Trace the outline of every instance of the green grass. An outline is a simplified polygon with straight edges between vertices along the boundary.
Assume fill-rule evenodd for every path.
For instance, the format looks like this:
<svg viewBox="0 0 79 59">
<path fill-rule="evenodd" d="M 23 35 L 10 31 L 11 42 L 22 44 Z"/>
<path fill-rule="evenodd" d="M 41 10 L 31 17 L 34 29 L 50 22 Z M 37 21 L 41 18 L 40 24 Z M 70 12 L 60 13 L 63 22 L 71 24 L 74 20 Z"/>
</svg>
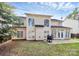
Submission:
<svg viewBox="0 0 79 59">
<path fill-rule="evenodd" d="M 28 55 L 33 56 L 79 56 L 79 43 L 75 43 L 65 44 L 47 44 L 46 42 L 38 41 L 16 41 L 16 46 L 9 51 L 13 53 L 10 54 L 17 55 L 24 55 L 25 56 L 27 55 L 30 56 Z"/>
<path fill-rule="evenodd" d="M 79 38 L 71 38 L 74 40 L 79 40 Z"/>
</svg>

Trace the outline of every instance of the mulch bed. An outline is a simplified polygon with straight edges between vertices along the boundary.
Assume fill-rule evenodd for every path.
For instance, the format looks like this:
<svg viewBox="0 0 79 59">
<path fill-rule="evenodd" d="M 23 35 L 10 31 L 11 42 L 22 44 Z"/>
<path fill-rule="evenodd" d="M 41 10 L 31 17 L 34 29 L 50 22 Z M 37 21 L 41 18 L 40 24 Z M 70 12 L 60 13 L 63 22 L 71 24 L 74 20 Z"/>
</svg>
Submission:
<svg viewBox="0 0 79 59">
<path fill-rule="evenodd" d="M 15 41 L 10 40 L 1 44 L 0 45 L 0 56 L 10 56 L 11 54 L 10 55 L 11 51 L 11 50 L 14 46 L 15 48 Z"/>
</svg>

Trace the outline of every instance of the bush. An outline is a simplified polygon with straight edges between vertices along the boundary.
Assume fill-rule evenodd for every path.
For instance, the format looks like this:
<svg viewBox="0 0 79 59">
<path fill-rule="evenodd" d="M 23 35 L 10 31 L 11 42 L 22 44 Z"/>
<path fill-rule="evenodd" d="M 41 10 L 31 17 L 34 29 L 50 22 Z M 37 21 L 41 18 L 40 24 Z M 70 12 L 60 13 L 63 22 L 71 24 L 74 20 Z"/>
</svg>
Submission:
<svg viewBox="0 0 79 59">
<path fill-rule="evenodd" d="M 11 39 L 11 36 L 9 35 L 0 35 L 0 43 L 4 42 Z"/>
<path fill-rule="evenodd" d="M 76 34 L 76 37 L 79 38 L 79 34 Z"/>
<path fill-rule="evenodd" d="M 71 38 L 79 38 L 79 34 L 71 34 Z"/>
</svg>

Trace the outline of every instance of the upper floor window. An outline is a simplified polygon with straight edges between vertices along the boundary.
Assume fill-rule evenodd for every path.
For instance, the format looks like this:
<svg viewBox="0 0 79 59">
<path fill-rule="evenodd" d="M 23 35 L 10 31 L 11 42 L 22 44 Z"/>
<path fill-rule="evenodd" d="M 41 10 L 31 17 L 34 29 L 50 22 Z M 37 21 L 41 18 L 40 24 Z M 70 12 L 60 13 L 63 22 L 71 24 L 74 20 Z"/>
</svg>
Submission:
<svg viewBox="0 0 79 59">
<path fill-rule="evenodd" d="M 24 25 L 24 19 L 22 17 L 20 20 L 19 18 L 19 23 L 20 25 Z"/>
<path fill-rule="evenodd" d="M 46 19 L 44 21 L 44 26 L 50 27 L 49 26 L 49 21 L 50 20 Z"/>
<path fill-rule="evenodd" d="M 28 23 L 30 27 L 34 26 L 34 19 L 33 18 L 29 18 L 28 21 Z"/>
<path fill-rule="evenodd" d="M 17 20 L 13 22 L 15 22 L 14 26 L 19 26 L 24 25 L 24 22 L 25 18 L 23 17 L 17 17 Z"/>
</svg>

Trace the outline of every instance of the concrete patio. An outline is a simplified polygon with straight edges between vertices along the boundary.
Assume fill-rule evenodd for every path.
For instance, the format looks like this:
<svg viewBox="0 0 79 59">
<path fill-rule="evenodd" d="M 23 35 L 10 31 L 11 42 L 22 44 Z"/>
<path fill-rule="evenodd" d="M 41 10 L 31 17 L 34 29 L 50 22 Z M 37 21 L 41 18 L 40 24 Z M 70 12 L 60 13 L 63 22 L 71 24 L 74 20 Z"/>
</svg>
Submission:
<svg viewBox="0 0 79 59">
<path fill-rule="evenodd" d="M 69 40 L 53 40 L 52 43 L 47 43 L 50 44 L 59 44 L 70 43 L 79 43 L 79 40 L 76 40 L 73 39 Z"/>
</svg>

